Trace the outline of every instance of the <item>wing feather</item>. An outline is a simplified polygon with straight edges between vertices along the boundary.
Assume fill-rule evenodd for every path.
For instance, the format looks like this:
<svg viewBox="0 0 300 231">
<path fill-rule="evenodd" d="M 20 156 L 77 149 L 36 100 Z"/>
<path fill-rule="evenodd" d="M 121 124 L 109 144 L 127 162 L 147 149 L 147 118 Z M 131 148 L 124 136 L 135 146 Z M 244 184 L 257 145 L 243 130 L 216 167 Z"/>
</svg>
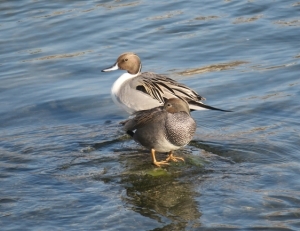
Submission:
<svg viewBox="0 0 300 231">
<path fill-rule="evenodd" d="M 157 113 L 161 113 L 163 109 L 163 107 L 157 107 L 155 108 L 154 108 L 147 110 L 138 111 L 133 114 L 134 117 L 126 121 L 124 125 L 124 130 L 127 131 L 132 131 L 141 127 L 142 127 L 147 124 L 155 118 Z"/>
<path fill-rule="evenodd" d="M 142 89 L 139 87 L 143 85 L 143 92 L 144 92 L 152 97 L 162 103 L 164 103 L 166 98 L 167 99 L 173 97 L 182 98 L 189 102 L 190 101 L 194 101 L 198 102 L 202 100 L 205 100 L 205 98 L 199 95 L 194 91 L 185 85 L 178 82 L 165 76 L 152 73 L 148 72 L 144 72 L 139 76 L 138 81 L 139 88 L 135 88 L 138 90 Z"/>
</svg>

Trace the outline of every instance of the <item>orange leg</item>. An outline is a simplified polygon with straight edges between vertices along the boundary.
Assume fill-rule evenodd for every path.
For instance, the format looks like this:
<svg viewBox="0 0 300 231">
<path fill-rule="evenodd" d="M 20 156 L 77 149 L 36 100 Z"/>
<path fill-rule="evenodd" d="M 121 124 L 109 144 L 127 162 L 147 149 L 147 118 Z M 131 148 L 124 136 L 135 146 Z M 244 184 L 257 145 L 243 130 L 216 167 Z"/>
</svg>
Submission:
<svg viewBox="0 0 300 231">
<path fill-rule="evenodd" d="M 170 161 L 178 162 L 180 160 L 184 162 L 184 159 L 180 157 L 176 157 L 173 155 L 173 151 L 171 151 L 170 150 L 169 155 L 165 161 L 167 162 Z"/>
<path fill-rule="evenodd" d="M 160 165 L 168 165 L 170 164 L 166 162 L 168 161 L 157 161 L 155 155 L 155 150 L 153 149 L 151 149 L 152 163 L 157 166 L 160 167 L 162 166 Z"/>
</svg>

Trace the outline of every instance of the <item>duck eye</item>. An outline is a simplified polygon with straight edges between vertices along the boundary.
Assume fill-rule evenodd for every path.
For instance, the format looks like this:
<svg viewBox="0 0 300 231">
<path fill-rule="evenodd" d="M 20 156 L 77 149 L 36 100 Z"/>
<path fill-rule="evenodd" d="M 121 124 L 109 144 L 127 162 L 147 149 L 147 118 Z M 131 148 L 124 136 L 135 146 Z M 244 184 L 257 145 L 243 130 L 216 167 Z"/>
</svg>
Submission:
<svg viewBox="0 0 300 231">
<path fill-rule="evenodd" d="M 171 107 L 171 104 L 169 103 L 166 105 L 169 107 Z"/>
<path fill-rule="evenodd" d="M 123 60 L 125 61 L 125 62 L 129 60 L 127 58 Z"/>
</svg>

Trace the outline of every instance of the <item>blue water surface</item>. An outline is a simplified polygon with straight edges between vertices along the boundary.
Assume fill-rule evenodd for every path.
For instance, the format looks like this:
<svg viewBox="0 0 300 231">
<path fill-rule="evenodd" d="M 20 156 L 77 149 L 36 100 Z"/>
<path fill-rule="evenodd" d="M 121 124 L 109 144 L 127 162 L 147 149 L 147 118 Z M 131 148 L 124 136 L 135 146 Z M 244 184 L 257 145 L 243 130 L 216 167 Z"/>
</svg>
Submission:
<svg viewBox="0 0 300 231">
<path fill-rule="evenodd" d="M 66 1 L 21 0 L 17 1 L 2 1 L 0 8 L 0 198 L 0 230 L 223 230 L 300 230 L 300 160 L 299 111 L 300 2 L 290 0 L 284 1 L 236 1 L 232 0 L 216 1 L 138 1 L 130 0 L 102 1 L 98 0 L 76 1 Z M 113 103 L 110 96 L 110 88 L 122 71 L 102 73 L 102 69 L 111 66 L 119 55 L 127 51 L 136 52 L 142 60 L 143 70 L 164 74 L 191 87 L 207 99 L 205 104 L 233 111 L 229 113 L 214 111 L 199 111 L 191 113 L 198 126 L 194 139 L 188 146 L 175 153 L 185 159 L 185 163 L 175 163 L 163 169 L 155 168 L 151 163 L 150 153 L 130 139 L 122 130 L 118 123 L 129 116 Z M 162 160 L 166 156 L 162 154 L 157 157 Z"/>
</svg>

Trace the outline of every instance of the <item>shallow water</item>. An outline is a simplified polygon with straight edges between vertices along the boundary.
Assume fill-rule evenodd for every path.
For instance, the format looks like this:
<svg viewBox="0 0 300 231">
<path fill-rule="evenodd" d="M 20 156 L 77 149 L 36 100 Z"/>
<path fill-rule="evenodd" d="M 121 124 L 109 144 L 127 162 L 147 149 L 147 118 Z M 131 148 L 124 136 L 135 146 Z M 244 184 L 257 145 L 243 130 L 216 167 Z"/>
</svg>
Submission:
<svg viewBox="0 0 300 231">
<path fill-rule="evenodd" d="M 132 1 L 21 1 L 2 1 L 0 8 L 0 172 L 1 181 L 0 200 L 0 230 L 281 230 L 300 230 L 300 190 L 299 111 L 300 2 L 294 1 Z M 113 64 L 118 55 L 126 51 L 136 52 L 142 58 L 144 71 L 152 71 L 164 74 L 190 86 L 207 99 L 206 103 L 213 106 L 235 111 L 230 113 L 211 111 L 192 112 L 199 127 L 192 143 L 175 153 L 185 158 L 185 163 L 175 163 L 163 169 L 152 167 L 149 152 L 138 145 L 122 132 L 119 122 L 127 117 L 126 113 L 113 104 L 110 95 L 110 87 L 121 72 L 102 73 L 100 70 Z M 165 158 L 163 153 L 158 158 Z"/>
</svg>

